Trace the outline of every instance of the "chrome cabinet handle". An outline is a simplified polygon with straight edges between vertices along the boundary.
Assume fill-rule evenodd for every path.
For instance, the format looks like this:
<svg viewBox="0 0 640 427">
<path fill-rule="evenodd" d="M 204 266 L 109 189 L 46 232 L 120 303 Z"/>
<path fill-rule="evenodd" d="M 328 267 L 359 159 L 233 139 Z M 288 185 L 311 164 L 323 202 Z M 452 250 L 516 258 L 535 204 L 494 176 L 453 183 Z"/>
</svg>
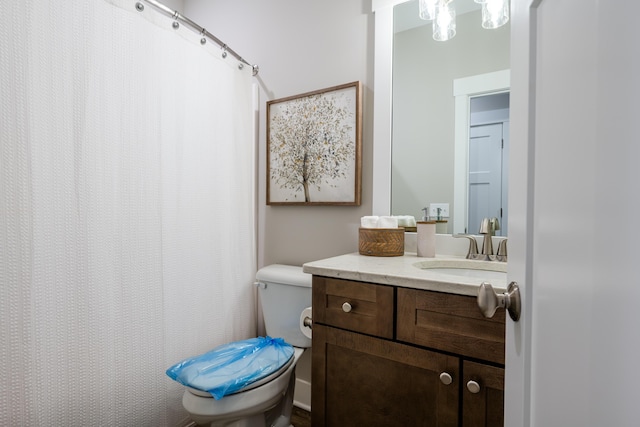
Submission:
<svg viewBox="0 0 640 427">
<path fill-rule="evenodd" d="M 475 394 L 479 393 L 481 389 L 479 383 L 475 382 L 477 381 L 469 380 L 466 385 L 469 392 Z"/>
<path fill-rule="evenodd" d="M 349 313 L 352 309 L 352 307 L 350 303 L 346 302 L 342 304 L 342 309 L 345 313 Z"/>
<path fill-rule="evenodd" d="M 512 320 L 519 321 L 521 310 L 521 300 L 519 288 L 516 282 L 511 282 L 507 288 L 507 292 L 500 294 L 496 294 L 491 284 L 487 282 L 483 282 L 479 288 L 477 298 L 477 304 L 485 318 L 492 318 L 498 308 L 503 308 L 507 309 Z"/>
<path fill-rule="evenodd" d="M 439 377 L 441 381 L 444 385 L 449 385 L 451 384 L 453 380 L 451 375 L 450 374 L 446 372 L 442 372 Z"/>
</svg>

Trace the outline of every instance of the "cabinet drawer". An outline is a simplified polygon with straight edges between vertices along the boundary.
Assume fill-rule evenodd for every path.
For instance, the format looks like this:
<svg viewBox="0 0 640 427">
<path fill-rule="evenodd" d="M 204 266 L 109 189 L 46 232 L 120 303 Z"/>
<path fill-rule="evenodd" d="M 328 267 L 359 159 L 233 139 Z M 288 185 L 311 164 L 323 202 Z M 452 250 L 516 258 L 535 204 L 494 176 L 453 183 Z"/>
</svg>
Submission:
<svg viewBox="0 0 640 427">
<path fill-rule="evenodd" d="M 397 327 L 397 340 L 450 352 L 469 357 L 504 364 L 505 350 L 505 310 L 499 310 L 493 318 L 488 319 L 483 316 L 477 306 L 476 298 L 472 297 L 412 289 L 398 288 Z"/>
<path fill-rule="evenodd" d="M 376 336 L 392 339 L 393 335 L 394 287 L 318 276 L 313 276 L 313 322 L 323 324 Z M 342 308 L 346 302 L 351 306 L 351 310 L 347 312 Z"/>
</svg>

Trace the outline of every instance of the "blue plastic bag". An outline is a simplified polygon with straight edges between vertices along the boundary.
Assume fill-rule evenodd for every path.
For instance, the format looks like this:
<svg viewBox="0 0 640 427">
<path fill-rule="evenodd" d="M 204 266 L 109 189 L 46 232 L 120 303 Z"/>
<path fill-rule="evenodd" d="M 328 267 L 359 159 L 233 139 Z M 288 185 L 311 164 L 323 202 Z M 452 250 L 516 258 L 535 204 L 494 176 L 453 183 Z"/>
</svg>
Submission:
<svg viewBox="0 0 640 427">
<path fill-rule="evenodd" d="M 263 378 L 276 371 L 292 357 L 294 352 L 293 347 L 281 338 L 272 338 L 267 336 L 234 342 L 217 347 L 206 353 L 198 356 L 185 359 L 169 368 L 165 373 L 172 379 L 186 386 L 208 392 L 216 399 L 220 399 L 226 395 L 234 393 L 250 384 Z"/>
</svg>

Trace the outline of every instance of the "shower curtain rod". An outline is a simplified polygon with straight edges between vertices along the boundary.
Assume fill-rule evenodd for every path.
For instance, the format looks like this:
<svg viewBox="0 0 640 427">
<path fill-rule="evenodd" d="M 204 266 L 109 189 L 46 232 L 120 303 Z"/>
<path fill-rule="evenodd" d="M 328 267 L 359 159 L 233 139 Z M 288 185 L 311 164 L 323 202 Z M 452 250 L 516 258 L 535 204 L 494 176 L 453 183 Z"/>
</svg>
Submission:
<svg viewBox="0 0 640 427">
<path fill-rule="evenodd" d="M 144 2 L 149 4 L 158 10 L 180 22 L 184 23 L 189 27 L 203 36 L 212 40 L 223 49 L 223 58 L 228 52 L 242 63 L 252 67 L 253 76 L 257 75 L 259 71 L 259 66 L 248 62 L 232 49 L 204 28 L 200 26 L 190 19 L 181 14 L 177 10 L 173 10 L 161 3 L 155 0 L 143 0 Z M 144 10 L 144 5 L 140 2 L 136 2 L 136 8 L 139 12 Z"/>
</svg>

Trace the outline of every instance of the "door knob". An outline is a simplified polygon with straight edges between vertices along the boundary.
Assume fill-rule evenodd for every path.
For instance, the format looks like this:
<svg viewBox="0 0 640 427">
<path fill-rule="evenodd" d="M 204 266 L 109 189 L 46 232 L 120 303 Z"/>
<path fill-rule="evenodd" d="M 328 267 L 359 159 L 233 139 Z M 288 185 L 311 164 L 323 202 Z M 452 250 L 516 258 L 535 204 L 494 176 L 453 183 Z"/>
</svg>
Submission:
<svg viewBox="0 0 640 427">
<path fill-rule="evenodd" d="M 478 306 L 485 317 L 492 318 L 498 308 L 503 308 L 507 309 L 512 320 L 517 321 L 519 320 L 521 309 L 521 300 L 519 288 L 516 282 L 511 282 L 507 288 L 507 292 L 501 294 L 497 294 L 490 283 L 484 281 L 480 286 L 478 291 L 477 302 Z"/>
</svg>

